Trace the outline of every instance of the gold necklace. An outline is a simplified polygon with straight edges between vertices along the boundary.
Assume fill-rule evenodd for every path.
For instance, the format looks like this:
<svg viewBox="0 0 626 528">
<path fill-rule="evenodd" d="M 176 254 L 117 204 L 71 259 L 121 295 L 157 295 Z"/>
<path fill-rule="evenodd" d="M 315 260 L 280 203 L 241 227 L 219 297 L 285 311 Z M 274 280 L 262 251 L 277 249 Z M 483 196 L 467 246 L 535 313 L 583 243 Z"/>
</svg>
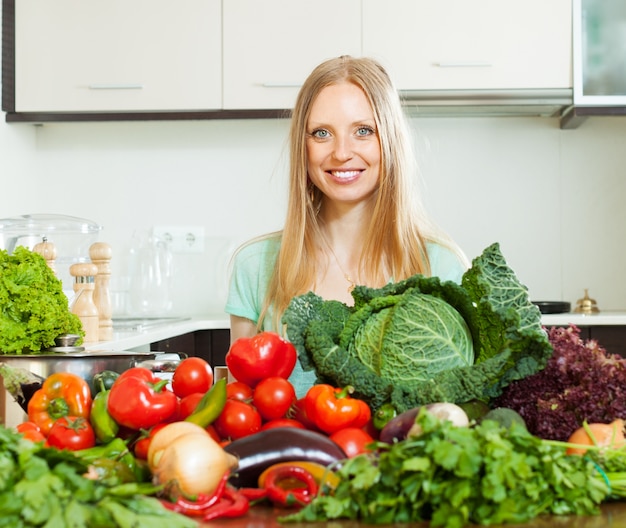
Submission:
<svg viewBox="0 0 626 528">
<path fill-rule="evenodd" d="M 343 274 L 349 285 L 346 292 L 350 293 L 355 289 L 356 283 L 346 271 L 342 267 L 339 260 L 332 247 L 328 241 L 324 233 L 322 233 L 323 238 L 325 243 L 333 256 L 336 263 L 340 270 Z"/>
</svg>

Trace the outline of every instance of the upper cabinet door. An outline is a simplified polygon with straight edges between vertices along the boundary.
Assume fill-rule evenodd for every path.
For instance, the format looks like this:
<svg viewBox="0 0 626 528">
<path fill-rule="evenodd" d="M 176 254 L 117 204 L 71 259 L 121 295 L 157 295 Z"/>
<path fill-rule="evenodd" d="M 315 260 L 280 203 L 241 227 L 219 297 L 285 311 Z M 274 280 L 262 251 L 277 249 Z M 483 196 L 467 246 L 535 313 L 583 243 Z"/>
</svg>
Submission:
<svg viewBox="0 0 626 528">
<path fill-rule="evenodd" d="M 385 2 L 378 0 L 363 0 L 363 54 L 378 58 L 389 70 L 400 90 L 572 88 L 571 59 L 571 0 L 393 0 Z"/>
<path fill-rule="evenodd" d="M 221 0 L 186 0 L 182 3 L 165 0 L 19 0 L 15 4 L 15 88 L 17 112 L 145 111 L 158 110 L 216 109 L 221 107 Z"/>
<path fill-rule="evenodd" d="M 224 109 L 288 109 L 293 107 L 300 86 L 314 67 L 324 60 L 341 55 L 361 56 L 361 0 L 318 0 L 314 2 L 303 0 L 226 0 L 224 4 L 223 42 L 224 50 Z"/>
</svg>

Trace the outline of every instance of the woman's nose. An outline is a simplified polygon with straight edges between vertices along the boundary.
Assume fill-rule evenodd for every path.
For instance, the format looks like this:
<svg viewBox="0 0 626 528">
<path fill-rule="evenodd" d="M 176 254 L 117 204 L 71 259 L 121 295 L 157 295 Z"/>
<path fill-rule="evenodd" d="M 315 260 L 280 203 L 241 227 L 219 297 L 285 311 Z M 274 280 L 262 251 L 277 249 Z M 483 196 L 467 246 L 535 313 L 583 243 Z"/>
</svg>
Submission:
<svg viewBox="0 0 626 528">
<path fill-rule="evenodd" d="M 338 135 L 335 140 L 333 152 L 334 157 L 338 160 L 345 160 L 350 159 L 353 155 L 353 144 L 352 139 L 348 136 Z"/>
</svg>

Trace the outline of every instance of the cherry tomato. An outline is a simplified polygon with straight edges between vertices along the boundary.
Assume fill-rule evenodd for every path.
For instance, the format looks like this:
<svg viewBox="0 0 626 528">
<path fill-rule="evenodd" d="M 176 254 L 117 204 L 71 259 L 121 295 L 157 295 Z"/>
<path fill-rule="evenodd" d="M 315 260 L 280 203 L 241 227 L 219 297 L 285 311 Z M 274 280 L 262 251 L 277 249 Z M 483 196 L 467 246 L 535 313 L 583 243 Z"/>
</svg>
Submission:
<svg viewBox="0 0 626 528">
<path fill-rule="evenodd" d="M 56 420 L 51 428 L 46 440 L 50 446 L 60 449 L 78 450 L 85 449 L 95 446 L 96 440 L 94 431 L 88 419 L 80 417 L 65 416 Z"/>
<path fill-rule="evenodd" d="M 243 401 L 252 401 L 253 393 L 253 389 L 248 385 L 242 382 L 238 381 L 233 381 L 235 382 L 228 383 L 226 388 L 227 394 L 227 399 L 235 399 Z"/>
<path fill-rule="evenodd" d="M 268 421 L 262 425 L 260 430 L 262 431 L 273 428 L 284 427 L 293 427 L 302 429 L 306 429 L 305 425 L 295 419 L 287 418 L 281 418 Z"/>
<path fill-rule="evenodd" d="M 296 394 L 293 385 L 285 378 L 274 376 L 265 378 L 258 383 L 254 389 L 253 398 L 253 404 L 257 408 L 263 419 L 267 421 L 285 417 L 287 413 L 296 401 Z"/>
<path fill-rule="evenodd" d="M 235 440 L 255 433 L 259 431 L 262 423 L 262 419 L 257 409 L 251 404 L 238 400 L 231 399 L 226 401 L 226 403 L 218 418 L 212 424 L 221 438 Z"/>
<path fill-rule="evenodd" d="M 180 399 L 194 393 L 206 393 L 212 385 L 213 381 L 213 374 L 212 369 L 207 361 L 199 357 L 188 357 L 179 363 L 174 372 L 172 379 L 172 390 Z"/>
<path fill-rule="evenodd" d="M 143 436 L 141 437 L 134 443 L 133 450 L 136 458 L 144 460 L 147 460 L 147 456 L 150 443 L 156 432 L 161 429 L 167 425 L 166 423 L 162 423 L 154 426 Z"/>
<path fill-rule="evenodd" d="M 21 434 L 25 438 L 33 442 L 38 442 L 45 441 L 45 437 L 38 426 L 32 422 L 23 422 L 16 427 L 17 432 Z"/>
<path fill-rule="evenodd" d="M 178 416 L 178 421 L 183 420 L 193 413 L 199 403 L 202 399 L 205 393 L 194 393 L 184 397 L 180 400 L 180 404 Z"/>
<path fill-rule="evenodd" d="M 349 458 L 351 458 L 359 454 L 365 453 L 369 451 L 366 446 L 374 441 L 371 435 L 359 428 L 352 427 L 349 427 L 338 430 L 329 437 L 341 447 Z"/>
</svg>

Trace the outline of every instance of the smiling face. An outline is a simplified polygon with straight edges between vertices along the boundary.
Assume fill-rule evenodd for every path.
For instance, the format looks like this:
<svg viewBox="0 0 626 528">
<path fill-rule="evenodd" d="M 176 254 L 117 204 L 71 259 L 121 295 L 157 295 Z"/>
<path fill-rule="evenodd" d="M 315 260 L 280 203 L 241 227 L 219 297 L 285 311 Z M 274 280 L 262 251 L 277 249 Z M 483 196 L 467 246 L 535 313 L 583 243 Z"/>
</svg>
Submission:
<svg viewBox="0 0 626 528">
<path fill-rule="evenodd" d="M 373 111 L 363 91 L 357 86 L 347 81 L 325 87 L 318 95 L 312 105 L 306 129 L 307 170 L 309 178 L 331 202 L 353 204 L 366 200 L 372 196 L 378 187 L 380 173 L 381 151 Z"/>
</svg>

